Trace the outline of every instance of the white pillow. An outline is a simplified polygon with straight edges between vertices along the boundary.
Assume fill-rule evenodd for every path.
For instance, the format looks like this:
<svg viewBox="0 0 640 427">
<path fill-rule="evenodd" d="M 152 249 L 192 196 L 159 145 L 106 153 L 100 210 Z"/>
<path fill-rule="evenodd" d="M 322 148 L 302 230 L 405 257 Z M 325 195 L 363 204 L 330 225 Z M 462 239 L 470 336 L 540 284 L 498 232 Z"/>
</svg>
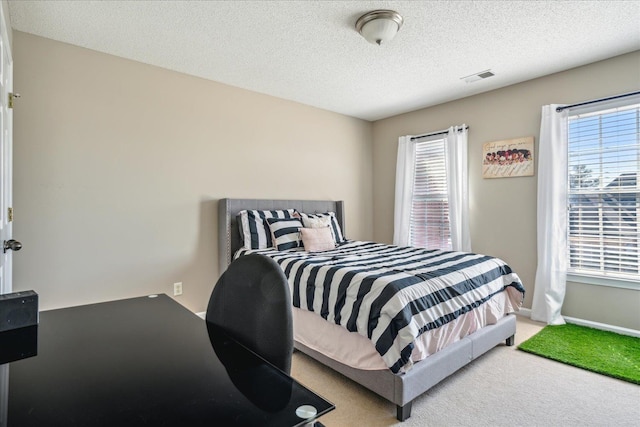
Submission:
<svg viewBox="0 0 640 427">
<path fill-rule="evenodd" d="M 325 217 L 310 217 L 306 215 L 302 217 L 302 221 L 304 225 L 304 227 L 309 228 L 317 228 L 330 227 L 331 223 L 331 218 L 327 216 Z"/>
</svg>

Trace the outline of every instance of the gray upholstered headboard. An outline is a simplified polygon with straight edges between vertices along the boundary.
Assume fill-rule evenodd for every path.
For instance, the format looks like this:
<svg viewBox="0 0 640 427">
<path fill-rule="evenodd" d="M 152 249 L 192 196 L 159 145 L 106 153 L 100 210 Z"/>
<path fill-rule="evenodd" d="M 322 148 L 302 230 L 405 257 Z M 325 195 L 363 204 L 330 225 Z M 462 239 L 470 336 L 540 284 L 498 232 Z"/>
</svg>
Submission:
<svg viewBox="0 0 640 427">
<path fill-rule="evenodd" d="M 225 198 L 218 201 L 218 225 L 219 247 L 219 273 L 221 274 L 225 271 L 231 260 L 234 254 L 243 244 L 239 228 L 236 217 L 240 211 L 247 209 L 267 210 L 286 209 L 293 208 L 305 213 L 312 213 L 335 212 L 337 220 L 344 235 L 345 231 L 344 216 L 344 201 L 283 200 L 251 199 L 233 199 Z"/>
</svg>

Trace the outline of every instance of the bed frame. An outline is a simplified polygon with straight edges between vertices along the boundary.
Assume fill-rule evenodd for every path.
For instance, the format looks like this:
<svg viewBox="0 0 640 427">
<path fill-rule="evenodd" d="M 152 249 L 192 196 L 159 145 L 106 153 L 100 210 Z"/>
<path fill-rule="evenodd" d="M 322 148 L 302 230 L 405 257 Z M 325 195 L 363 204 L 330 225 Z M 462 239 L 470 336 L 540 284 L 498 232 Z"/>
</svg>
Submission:
<svg viewBox="0 0 640 427">
<path fill-rule="evenodd" d="M 407 373 L 397 375 L 388 370 L 362 370 L 353 368 L 338 362 L 298 342 L 294 343 L 295 348 L 376 393 L 395 404 L 397 408 L 397 420 L 403 421 L 410 417 L 413 398 L 414 399 L 447 377 L 494 347 L 504 342 L 509 346 L 513 345 L 516 328 L 516 320 L 514 315 L 507 315 L 495 324 L 487 326 L 417 363 Z M 270 210 L 294 208 L 305 213 L 335 212 L 338 222 L 345 234 L 344 213 L 344 203 L 340 201 L 276 200 L 244 199 L 220 199 L 218 205 L 219 239 L 219 263 L 220 275 L 224 272 L 231 261 L 234 253 L 243 245 L 236 217 L 241 210 L 248 209 Z"/>
</svg>

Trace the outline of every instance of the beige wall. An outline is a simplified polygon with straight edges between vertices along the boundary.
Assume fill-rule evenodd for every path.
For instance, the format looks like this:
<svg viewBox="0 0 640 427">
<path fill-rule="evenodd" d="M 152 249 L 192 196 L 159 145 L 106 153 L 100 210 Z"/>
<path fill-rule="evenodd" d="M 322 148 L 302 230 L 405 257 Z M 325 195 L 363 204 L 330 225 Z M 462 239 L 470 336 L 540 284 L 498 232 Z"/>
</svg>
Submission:
<svg viewBox="0 0 640 427">
<path fill-rule="evenodd" d="M 23 95 L 14 111 L 14 196 L 15 218 L 14 235 L 25 247 L 14 256 L 14 290 L 34 289 L 39 293 L 42 310 L 160 292 L 172 294 L 172 283 L 182 280 L 185 294 L 175 299 L 194 311 L 204 311 L 217 276 L 217 200 L 226 197 L 253 198 L 328 199 L 345 200 L 347 237 L 372 240 L 372 123 L 49 40 L 16 31 L 14 35 L 15 59 L 15 88 Z"/>
<path fill-rule="evenodd" d="M 505 258 L 521 276 L 527 290 L 525 308 L 531 305 L 536 264 L 536 177 L 484 180 L 480 176 L 482 143 L 532 134 L 538 140 L 541 105 L 574 102 L 640 89 L 640 51 L 619 57 L 479 95 L 371 123 L 22 33 L 14 32 L 15 87 L 23 96 L 14 111 L 14 206 L 17 214 L 13 235 L 24 243 L 24 249 L 14 257 L 14 290 L 34 289 L 40 293 L 42 309 L 162 292 L 171 294 L 173 282 L 184 282 L 184 295 L 176 299 L 194 311 L 202 311 L 218 275 L 217 258 L 216 200 L 225 197 L 339 199 L 346 200 L 347 237 L 392 242 L 396 146 L 398 136 L 444 129 L 453 124 L 470 124 L 469 155 L 472 250 Z M 563 314 L 640 330 L 640 292 L 569 283 Z"/>
<path fill-rule="evenodd" d="M 374 190 L 374 241 L 392 242 L 395 169 L 398 136 L 416 134 L 445 129 L 452 125 L 464 123 L 470 126 L 469 137 L 469 173 L 470 185 L 471 235 L 473 251 L 497 256 L 506 260 L 522 278 L 527 291 L 524 306 L 531 307 L 536 265 L 536 176 L 500 179 L 485 179 L 481 177 L 481 146 L 487 142 L 524 136 L 534 136 L 537 150 L 541 105 L 555 103 L 571 103 L 633 91 L 640 90 L 640 51 L 471 97 L 374 122 L 373 170 Z M 563 311 L 564 315 L 640 330 L 640 292 L 636 291 L 569 283 Z"/>
</svg>

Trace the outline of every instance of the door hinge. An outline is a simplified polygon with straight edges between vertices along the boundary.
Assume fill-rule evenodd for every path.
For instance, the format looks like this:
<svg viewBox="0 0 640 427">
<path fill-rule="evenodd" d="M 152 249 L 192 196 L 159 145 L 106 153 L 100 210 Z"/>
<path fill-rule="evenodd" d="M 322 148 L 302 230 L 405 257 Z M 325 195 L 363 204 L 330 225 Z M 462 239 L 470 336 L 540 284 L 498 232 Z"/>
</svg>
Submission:
<svg viewBox="0 0 640 427">
<path fill-rule="evenodd" d="M 14 99 L 20 98 L 21 96 L 20 94 L 16 93 L 9 93 L 8 96 L 8 108 L 13 109 L 14 107 Z"/>
<path fill-rule="evenodd" d="M 7 212 L 8 218 L 8 222 L 12 222 L 13 220 L 13 209 L 12 207 L 8 207 L 8 214 Z"/>
</svg>

